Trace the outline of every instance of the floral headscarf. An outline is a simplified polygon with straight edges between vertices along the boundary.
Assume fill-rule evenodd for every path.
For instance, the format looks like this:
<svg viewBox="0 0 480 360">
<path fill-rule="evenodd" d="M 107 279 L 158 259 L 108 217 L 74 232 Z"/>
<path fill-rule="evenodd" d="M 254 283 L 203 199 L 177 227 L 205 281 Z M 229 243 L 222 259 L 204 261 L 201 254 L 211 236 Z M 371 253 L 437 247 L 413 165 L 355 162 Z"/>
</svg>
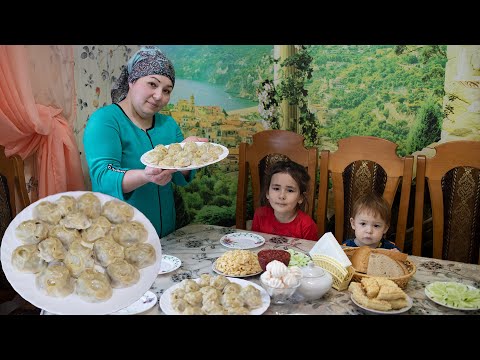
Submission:
<svg viewBox="0 0 480 360">
<path fill-rule="evenodd" d="M 128 84 L 142 77 L 150 75 L 162 75 L 167 77 L 171 80 L 173 85 L 175 84 L 175 71 L 172 63 L 156 46 L 144 46 L 131 57 L 126 66 L 122 66 L 122 71 L 118 79 L 112 87 L 111 94 L 113 103 L 117 103 L 123 100 L 126 96 L 129 90 L 129 86 Z"/>
</svg>

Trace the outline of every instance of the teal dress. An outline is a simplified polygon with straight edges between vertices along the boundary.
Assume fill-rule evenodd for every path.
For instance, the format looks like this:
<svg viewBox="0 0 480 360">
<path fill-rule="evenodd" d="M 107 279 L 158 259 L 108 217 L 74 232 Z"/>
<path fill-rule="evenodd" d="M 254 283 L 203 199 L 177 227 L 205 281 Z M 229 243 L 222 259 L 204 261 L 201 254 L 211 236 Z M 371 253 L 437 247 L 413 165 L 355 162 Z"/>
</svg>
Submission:
<svg viewBox="0 0 480 360">
<path fill-rule="evenodd" d="M 152 223 L 160 237 L 166 236 L 175 230 L 176 215 L 173 194 L 173 188 L 171 182 L 163 187 L 150 182 L 129 193 L 122 193 L 122 181 L 126 171 L 132 169 L 144 169 L 145 165 L 141 163 L 140 158 L 146 151 L 151 150 L 158 144 L 166 145 L 183 141 L 184 137 L 179 126 L 172 117 L 157 113 L 150 129 L 144 131 L 134 125 L 120 107 L 116 103 L 99 109 L 92 114 L 88 120 L 85 130 L 83 140 L 93 191 L 104 193 L 125 201 L 141 211 Z M 191 171 L 188 181 L 181 172 L 173 173 L 172 182 L 183 187 L 193 178 L 195 171 Z"/>
</svg>

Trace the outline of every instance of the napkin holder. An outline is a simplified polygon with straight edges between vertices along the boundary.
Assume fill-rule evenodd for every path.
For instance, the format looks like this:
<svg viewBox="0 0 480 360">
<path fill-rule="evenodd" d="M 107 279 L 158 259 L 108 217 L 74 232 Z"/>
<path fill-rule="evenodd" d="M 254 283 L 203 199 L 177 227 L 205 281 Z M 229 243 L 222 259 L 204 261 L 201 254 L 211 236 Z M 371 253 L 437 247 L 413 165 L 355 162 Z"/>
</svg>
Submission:
<svg viewBox="0 0 480 360">
<path fill-rule="evenodd" d="M 313 262 L 327 271 L 332 275 L 332 281 L 333 279 L 332 287 L 337 290 L 342 291 L 347 289 L 352 278 L 355 272 L 354 268 L 351 266 L 346 267 L 348 268 L 343 267 L 337 260 L 330 256 L 323 254 L 313 254 L 312 257 Z"/>
<path fill-rule="evenodd" d="M 309 253 L 314 263 L 323 268 L 331 274 L 333 282 L 332 287 L 340 291 L 347 289 L 355 271 L 349 259 L 336 239 L 330 231 L 321 237 L 314 246 Z"/>
</svg>

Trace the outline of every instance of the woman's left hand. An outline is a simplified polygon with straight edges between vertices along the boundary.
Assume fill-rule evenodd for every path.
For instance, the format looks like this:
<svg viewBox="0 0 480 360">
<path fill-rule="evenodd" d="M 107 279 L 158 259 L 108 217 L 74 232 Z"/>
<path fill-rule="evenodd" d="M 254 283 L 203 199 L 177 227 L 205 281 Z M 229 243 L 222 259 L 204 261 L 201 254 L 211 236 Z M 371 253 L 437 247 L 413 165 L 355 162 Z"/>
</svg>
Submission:
<svg viewBox="0 0 480 360">
<path fill-rule="evenodd" d="M 188 137 L 181 142 L 207 142 L 209 141 L 208 138 L 204 138 L 195 136 L 190 136 Z"/>
</svg>

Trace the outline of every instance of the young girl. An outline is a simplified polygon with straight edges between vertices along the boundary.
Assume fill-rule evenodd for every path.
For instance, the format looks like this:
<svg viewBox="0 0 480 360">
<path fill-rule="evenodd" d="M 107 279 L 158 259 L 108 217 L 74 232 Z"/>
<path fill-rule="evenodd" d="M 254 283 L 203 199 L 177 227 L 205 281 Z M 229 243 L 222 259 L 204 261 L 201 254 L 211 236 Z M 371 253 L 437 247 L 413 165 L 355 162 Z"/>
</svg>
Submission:
<svg viewBox="0 0 480 360">
<path fill-rule="evenodd" d="M 266 175 L 264 185 L 262 191 L 261 204 L 265 206 L 259 207 L 255 212 L 251 230 L 265 233 L 318 241 L 317 225 L 304 211 L 307 199 L 306 196 L 307 187 L 310 177 L 304 167 L 292 161 L 287 161 L 279 161 L 271 165 Z"/>
<path fill-rule="evenodd" d="M 343 245 L 354 247 L 364 246 L 368 246 L 372 248 L 382 248 L 399 250 L 394 243 L 387 240 L 383 237 L 386 233 L 390 224 L 390 206 L 384 198 L 372 192 L 365 194 L 358 198 L 353 207 L 352 216 L 350 219 L 352 229 L 355 230 L 355 239 L 350 239 L 343 242 Z"/>
</svg>

